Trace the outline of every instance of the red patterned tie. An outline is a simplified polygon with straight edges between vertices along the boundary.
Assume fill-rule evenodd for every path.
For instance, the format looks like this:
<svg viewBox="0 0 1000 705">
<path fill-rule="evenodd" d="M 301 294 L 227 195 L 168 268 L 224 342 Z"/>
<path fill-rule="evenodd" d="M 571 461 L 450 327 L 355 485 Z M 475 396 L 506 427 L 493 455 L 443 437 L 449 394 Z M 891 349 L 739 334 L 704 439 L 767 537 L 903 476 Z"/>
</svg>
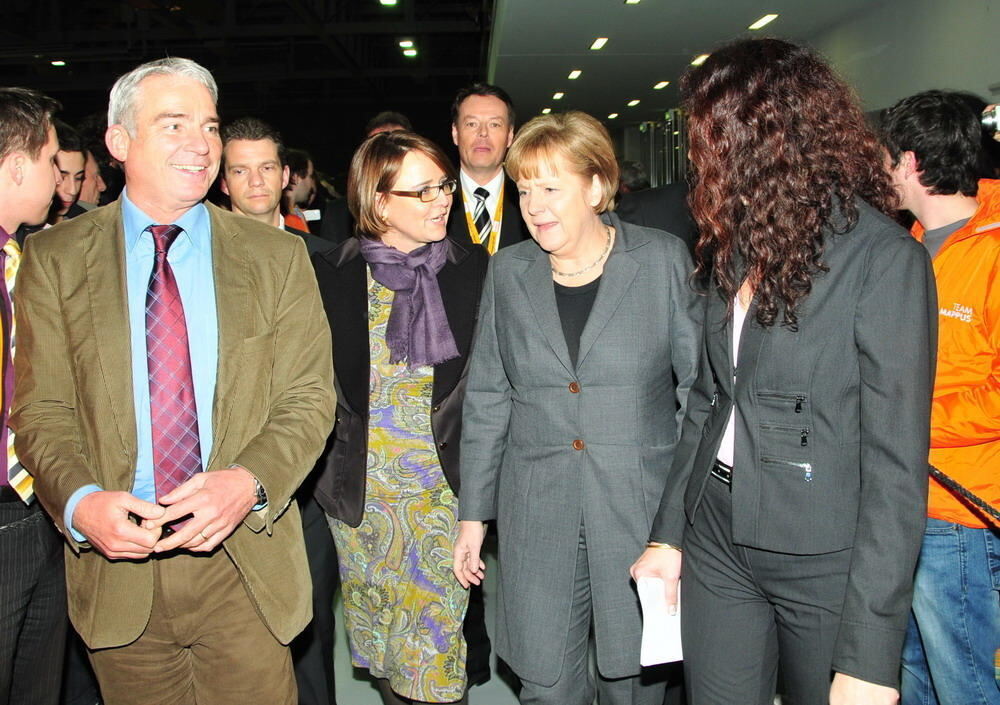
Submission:
<svg viewBox="0 0 1000 705">
<path fill-rule="evenodd" d="M 167 252 L 182 229 L 174 225 L 156 225 L 148 228 L 154 239 L 155 258 L 146 296 L 146 337 L 152 429 L 154 478 L 157 498 L 162 497 L 201 470 L 201 457 L 197 415 L 184 310 L 172 269 L 167 260 Z"/>
</svg>

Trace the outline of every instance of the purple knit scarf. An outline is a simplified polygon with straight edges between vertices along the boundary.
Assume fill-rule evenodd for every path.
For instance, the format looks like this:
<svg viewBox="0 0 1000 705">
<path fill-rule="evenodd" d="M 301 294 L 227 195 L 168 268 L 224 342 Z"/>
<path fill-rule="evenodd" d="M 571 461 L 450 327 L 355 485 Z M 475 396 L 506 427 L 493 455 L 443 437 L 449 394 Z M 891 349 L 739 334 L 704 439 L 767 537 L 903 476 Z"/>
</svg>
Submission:
<svg viewBox="0 0 1000 705">
<path fill-rule="evenodd" d="M 458 351 L 446 317 L 437 278 L 446 260 L 448 245 L 444 240 L 420 247 L 406 254 L 377 240 L 362 239 L 360 244 L 361 254 L 370 266 L 373 278 L 387 288 L 396 293 L 387 326 L 386 337 L 392 363 L 406 362 L 411 369 L 424 365 L 433 365 L 458 357 Z"/>
</svg>

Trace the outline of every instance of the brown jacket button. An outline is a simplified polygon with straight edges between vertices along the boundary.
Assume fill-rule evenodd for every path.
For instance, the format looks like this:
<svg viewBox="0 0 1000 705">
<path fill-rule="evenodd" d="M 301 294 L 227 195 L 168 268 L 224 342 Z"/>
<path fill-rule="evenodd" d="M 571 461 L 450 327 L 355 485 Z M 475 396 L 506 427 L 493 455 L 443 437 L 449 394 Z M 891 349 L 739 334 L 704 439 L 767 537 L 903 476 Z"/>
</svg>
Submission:
<svg viewBox="0 0 1000 705">
<path fill-rule="evenodd" d="M 575 394 L 580 392 L 580 386 L 576 381 L 569 383 L 569 390 L 570 392 Z"/>
<path fill-rule="evenodd" d="M 446 449 L 448 446 L 448 442 L 442 442 L 440 443 L 439 444 L 439 448 L 444 449 Z"/>
<path fill-rule="evenodd" d="M 585 447 L 585 442 L 579 439 L 573 440 L 572 447 L 576 450 L 583 450 Z"/>
</svg>

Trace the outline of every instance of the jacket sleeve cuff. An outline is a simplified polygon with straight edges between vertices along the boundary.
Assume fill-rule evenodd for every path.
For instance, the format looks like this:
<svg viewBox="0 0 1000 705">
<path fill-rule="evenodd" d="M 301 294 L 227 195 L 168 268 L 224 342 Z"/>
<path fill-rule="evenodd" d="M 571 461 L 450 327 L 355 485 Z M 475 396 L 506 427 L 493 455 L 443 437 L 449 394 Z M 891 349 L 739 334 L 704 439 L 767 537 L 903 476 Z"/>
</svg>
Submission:
<svg viewBox="0 0 1000 705">
<path fill-rule="evenodd" d="M 683 537 L 687 522 L 684 508 L 678 503 L 671 503 L 660 507 L 654 519 L 648 540 L 653 542 L 670 544 L 674 546 L 682 546 Z"/>
<path fill-rule="evenodd" d="M 89 484 L 81 487 L 74 492 L 66 503 L 63 518 L 63 524 L 71 536 L 73 540 L 79 543 L 85 543 L 88 539 L 84 535 L 75 529 L 72 522 L 76 507 L 83 498 L 88 495 L 101 490 L 100 486 L 93 484 Z"/>
<path fill-rule="evenodd" d="M 905 631 L 883 629 L 858 623 L 846 622 L 841 624 L 834 653 L 833 670 L 869 682 L 897 689 L 900 684 L 900 667 Z"/>
</svg>

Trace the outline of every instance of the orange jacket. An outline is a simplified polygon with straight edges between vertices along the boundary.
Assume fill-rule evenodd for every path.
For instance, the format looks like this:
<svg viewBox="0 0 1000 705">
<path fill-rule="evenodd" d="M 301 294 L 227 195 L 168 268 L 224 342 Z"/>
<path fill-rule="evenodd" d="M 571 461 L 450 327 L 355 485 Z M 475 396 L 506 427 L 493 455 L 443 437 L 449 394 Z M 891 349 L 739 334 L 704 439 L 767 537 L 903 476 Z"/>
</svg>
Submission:
<svg viewBox="0 0 1000 705">
<path fill-rule="evenodd" d="M 930 463 L 994 506 L 1000 506 L 1000 180 L 980 180 L 978 194 L 979 208 L 967 224 L 951 234 L 932 261 L 937 283 L 939 313 L 939 335 L 937 367 L 932 409 Z M 988 526 L 979 513 L 931 478 L 928 509 L 929 517 L 979 528 Z M 918 223 L 913 228 L 913 236 L 922 241 L 924 230 Z"/>
</svg>

